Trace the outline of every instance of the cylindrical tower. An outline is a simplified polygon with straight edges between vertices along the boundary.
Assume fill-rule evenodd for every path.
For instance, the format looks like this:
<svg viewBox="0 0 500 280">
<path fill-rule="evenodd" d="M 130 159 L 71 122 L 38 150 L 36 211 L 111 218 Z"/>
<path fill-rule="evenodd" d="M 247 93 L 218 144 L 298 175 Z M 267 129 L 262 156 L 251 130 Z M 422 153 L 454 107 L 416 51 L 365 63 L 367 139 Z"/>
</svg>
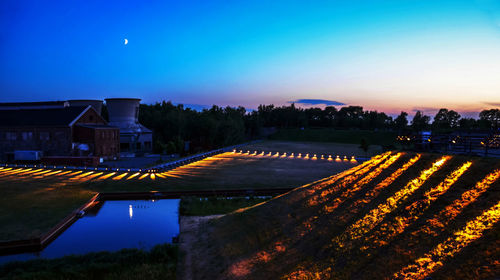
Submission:
<svg viewBox="0 0 500 280">
<path fill-rule="evenodd" d="M 115 125 L 119 127 L 126 127 L 138 123 L 139 105 L 141 99 L 133 98 L 106 98 L 106 104 L 108 111 L 110 124 Z"/>
<path fill-rule="evenodd" d="M 92 106 L 101 116 L 102 109 L 103 100 L 93 100 L 89 99 L 89 100 L 82 99 L 80 100 L 68 100 L 69 106 Z"/>
</svg>

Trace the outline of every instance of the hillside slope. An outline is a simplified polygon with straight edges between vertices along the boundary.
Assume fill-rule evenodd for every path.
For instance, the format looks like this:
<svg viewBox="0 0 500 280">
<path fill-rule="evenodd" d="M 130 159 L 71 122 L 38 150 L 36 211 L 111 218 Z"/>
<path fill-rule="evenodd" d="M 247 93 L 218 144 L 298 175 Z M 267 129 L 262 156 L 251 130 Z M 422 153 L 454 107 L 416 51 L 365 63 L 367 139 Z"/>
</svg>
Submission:
<svg viewBox="0 0 500 280">
<path fill-rule="evenodd" d="M 500 160 L 431 154 L 415 154 L 387 152 L 342 173 L 307 185 L 257 206 L 240 210 L 203 225 L 200 229 L 199 239 L 192 249 L 200 258 L 191 266 L 196 279 L 422 279 L 430 275 L 435 279 L 488 279 L 500 276 Z"/>
</svg>

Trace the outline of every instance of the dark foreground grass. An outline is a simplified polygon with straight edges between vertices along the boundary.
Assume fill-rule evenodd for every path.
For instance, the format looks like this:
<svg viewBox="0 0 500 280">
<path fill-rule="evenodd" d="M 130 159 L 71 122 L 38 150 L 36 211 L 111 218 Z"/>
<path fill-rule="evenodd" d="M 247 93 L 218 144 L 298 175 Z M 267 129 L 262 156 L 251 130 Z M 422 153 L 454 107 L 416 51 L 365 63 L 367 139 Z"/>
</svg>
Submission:
<svg viewBox="0 0 500 280">
<path fill-rule="evenodd" d="M 22 262 L 13 262 L 0 266 L 0 279 L 38 279 L 42 280 L 67 279 L 112 279 L 176 279 L 176 268 L 178 253 L 177 246 L 166 244 L 154 246 L 150 251 L 146 251 L 135 249 L 126 249 L 116 252 L 107 252 L 91 253 L 83 255 L 70 256 L 54 259 L 47 259 L 33 260 Z"/>
<path fill-rule="evenodd" d="M 222 197 L 211 197 L 207 198 L 189 197 L 183 197 L 180 202 L 179 209 L 179 214 L 185 216 L 203 216 L 220 214 L 224 214 L 232 212 L 238 209 L 253 206 L 262 202 L 268 201 L 271 197 L 234 197 L 230 198 Z"/>
</svg>

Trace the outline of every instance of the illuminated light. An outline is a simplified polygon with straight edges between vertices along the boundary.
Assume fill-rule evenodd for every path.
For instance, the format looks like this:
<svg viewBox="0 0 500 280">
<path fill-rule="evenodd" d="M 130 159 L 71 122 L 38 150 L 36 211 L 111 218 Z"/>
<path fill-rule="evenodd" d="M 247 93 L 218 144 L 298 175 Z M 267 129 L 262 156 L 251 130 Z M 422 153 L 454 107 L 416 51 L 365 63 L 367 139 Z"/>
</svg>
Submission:
<svg viewBox="0 0 500 280">
<path fill-rule="evenodd" d="M 73 172 L 71 171 L 64 171 L 64 172 L 54 175 L 56 177 L 63 176 L 64 175 L 68 175 L 66 174 Z"/>
<path fill-rule="evenodd" d="M 106 174 L 100 177 L 95 179 L 97 181 L 104 180 L 109 178 L 115 175 L 116 173 L 117 172 L 113 172 Z"/>
<path fill-rule="evenodd" d="M 33 176 L 44 174 L 53 171 L 51 170 L 46 170 L 37 172 L 30 174 Z"/>
<path fill-rule="evenodd" d="M 268 156 L 272 156 L 272 152 L 270 152 L 266 155 Z"/>
<path fill-rule="evenodd" d="M 353 163 L 357 163 L 357 159 L 356 161 L 355 156 L 352 156 L 350 162 Z"/>
<path fill-rule="evenodd" d="M 236 153 L 236 150 L 234 149 L 233 148 L 232 153 Z"/>
<path fill-rule="evenodd" d="M 257 156 L 257 151 L 253 151 L 255 152 L 251 154 L 255 156 L 256 154 Z"/>
<path fill-rule="evenodd" d="M 347 156 L 344 156 L 343 159 L 343 161 L 348 161 Z"/>
<path fill-rule="evenodd" d="M 361 176 L 366 173 L 374 166 L 378 164 L 387 158 L 391 154 L 389 152 L 382 155 L 374 157 L 373 159 L 367 161 L 362 164 L 338 174 L 329 178 L 329 179 L 315 185 L 311 187 L 311 191 L 315 192 L 320 190 L 326 188 L 325 190 L 321 191 L 319 197 L 311 197 L 308 202 L 307 206 L 313 206 L 319 204 L 320 202 L 324 202 L 328 199 L 327 196 L 331 194 L 339 191 L 352 182 L 357 179 Z M 343 180 L 340 183 L 332 184 L 340 178 Z"/>
<path fill-rule="evenodd" d="M 335 161 L 337 162 L 341 162 L 342 161 L 339 156 L 340 155 L 337 155 Z"/>
<path fill-rule="evenodd" d="M 284 152 L 282 156 L 280 157 L 285 158 L 287 157 L 287 153 L 285 151 L 285 154 Z"/>
<path fill-rule="evenodd" d="M 121 180 L 123 178 L 128 175 L 127 171 L 126 173 L 123 173 L 111 179 L 114 180 Z"/>
<path fill-rule="evenodd" d="M 155 180 L 156 176 L 155 178 L 155 173 L 151 173 L 150 176 L 151 179 L 154 180 Z"/>
<path fill-rule="evenodd" d="M 135 173 L 131 175 L 127 178 L 125 179 L 128 180 L 129 180 L 141 174 L 139 173 L 141 172 L 136 172 L 138 173 Z"/>
<path fill-rule="evenodd" d="M 279 157 L 279 152 L 278 152 L 273 156 L 275 157 Z"/>
<path fill-rule="evenodd" d="M 165 175 L 164 175 L 160 173 L 156 173 L 156 176 L 161 178 L 166 179 Z"/>
<path fill-rule="evenodd" d="M 94 173 L 94 171 L 88 171 L 90 172 L 83 173 L 77 176 L 69 178 L 69 180 L 78 180 L 83 178 L 89 175 Z"/>
<path fill-rule="evenodd" d="M 473 202 L 482 194 L 496 181 L 500 178 L 500 169 L 497 169 L 478 182 L 476 184 L 473 188 L 466 191 L 461 195 L 461 198 L 454 200 L 451 204 L 447 206 L 441 211 L 428 220 L 426 226 L 422 227 L 419 231 L 433 235 L 437 235 L 437 233 L 446 227 L 450 221 L 460 214 L 462 210 Z"/>
<path fill-rule="evenodd" d="M 309 158 L 309 154 L 307 153 L 304 157 L 305 160 L 308 160 Z"/>
<path fill-rule="evenodd" d="M 313 160 L 317 160 L 317 156 L 315 153 L 311 159 Z"/>
<path fill-rule="evenodd" d="M 61 171 L 63 170 L 58 170 L 48 173 L 42 175 L 42 177 L 54 176 L 53 175 L 63 172 Z"/>
<path fill-rule="evenodd" d="M 329 161 L 333 161 L 333 159 L 331 155 L 329 155 L 327 160 Z"/>
<path fill-rule="evenodd" d="M 139 180 L 141 180 L 145 178 L 147 175 L 148 177 L 148 173 L 146 173 L 142 175 L 139 177 Z"/>
<path fill-rule="evenodd" d="M 265 152 L 263 151 L 258 155 L 263 156 L 265 155 Z"/>
<path fill-rule="evenodd" d="M 343 192 L 340 196 L 336 198 L 330 203 L 324 207 L 324 208 L 327 213 L 331 213 L 347 200 L 351 198 L 367 184 L 382 173 L 386 169 L 389 167 L 401 157 L 402 153 L 399 153 L 392 156 L 386 161 L 382 163 L 378 166 L 371 172 Z"/>
<path fill-rule="evenodd" d="M 324 158 L 324 155 L 321 155 L 321 160 L 325 159 Z"/>
<path fill-rule="evenodd" d="M 129 172 L 130 172 L 130 169 L 126 170 Z"/>
<path fill-rule="evenodd" d="M 472 164 L 470 161 L 465 163 L 450 174 L 439 184 L 435 187 L 425 192 L 420 200 L 415 201 L 404 209 L 405 215 L 400 215 L 389 221 L 382 224 L 379 230 L 366 239 L 365 243 L 370 245 L 361 248 L 363 251 L 371 247 L 376 247 L 385 245 L 396 236 L 402 233 L 408 226 L 419 218 L 430 205 L 442 195 L 469 169 Z"/>
<path fill-rule="evenodd" d="M 132 219 L 133 217 L 133 209 L 132 205 L 129 205 L 129 218 Z"/>
<path fill-rule="evenodd" d="M 468 222 L 461 230 L 457 231 L 450 237 L 416 260 L 414 264 L 408 265 L 393 275 L 397 279 L 423 279 L 428 275 L 444 265 L 443 264 L 447 259 L 451 258 L 474 241 L 483 236 L 484 231 L 491 229 L 494 225 L 500 221 L 500 200 L 496 205 L 485 211 L 474 219 Z"/>
<path fill-rule="evenodd" d="M 290 153 L 292 154 L 288 157 L 290 158 L 294 158 L 294 153 Z"/>
<path fill-rule="evenodd" d="M 421 172 L 419 176 L 411 181 L 404 187 L 398 191 L 384 202 L 380 204 L 375 208 L 373 209 L 361 219 L 353 224 L 340 236 L 332 240 L 340 247 L 344 247 L 345 245 L 343 241 L 346 239 L 354 240 L 359 238 L 370 231 L 384 219 L 386 215 L 394 210 L 405 201 L 405 200 L 425 183 L 429 177 L 441 168 L 445 162 L 451 158 L 450 156 L 443 156 L 442 158 L 433 163 L 431 167 Z"/>
<path fill-rule="evenodd" d="M 301 158 L 302 156 L 302 154 L 300 152 L 297 157 L 297 158 Z"/>
</svg>

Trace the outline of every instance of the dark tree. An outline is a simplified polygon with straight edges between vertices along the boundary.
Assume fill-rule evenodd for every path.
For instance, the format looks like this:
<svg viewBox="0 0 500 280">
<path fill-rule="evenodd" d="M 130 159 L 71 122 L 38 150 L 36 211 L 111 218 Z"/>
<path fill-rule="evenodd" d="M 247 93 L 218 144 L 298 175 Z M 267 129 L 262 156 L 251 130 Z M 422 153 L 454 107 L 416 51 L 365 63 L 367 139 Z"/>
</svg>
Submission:
<svg viewBox="0 0 500 280">
<path fill-rule="evenodd" d="M 439 112 L 435 115 L 434 120 L 432 125 L 434 129 L 445 129 L 456 128 L 458 127 L 458 123 L 461 116 L 456 112 L 454 111 L 443 108 L 438 111 Z"/>
<path fill-rule="evenodd" d="M 489 122 L 490 126 L 495 129 L 498 129 L 500 126 L 500 109 L 491 109 L 489 110 L 484 110 L 480 112 L 479 117 L 481 121 Z"/>
<path fill-rule="evenodd" d="M 407 116 L 408 118 L 408 113 L 402 111 L 394 121 L 394 126 L 396 129 L 401 131 L 402 130 L 406 129 L 408 125 L 408 121 Z"/>
<path fill-rule="evenodd" d="M 413 130 L 418 131 L 424 130 L 429 128 L 430 117 L 426 115 L 424 115 L 421 111 L 417 111 L 414 117 L 413 118 L 411 126 Z"/>
</svg>

